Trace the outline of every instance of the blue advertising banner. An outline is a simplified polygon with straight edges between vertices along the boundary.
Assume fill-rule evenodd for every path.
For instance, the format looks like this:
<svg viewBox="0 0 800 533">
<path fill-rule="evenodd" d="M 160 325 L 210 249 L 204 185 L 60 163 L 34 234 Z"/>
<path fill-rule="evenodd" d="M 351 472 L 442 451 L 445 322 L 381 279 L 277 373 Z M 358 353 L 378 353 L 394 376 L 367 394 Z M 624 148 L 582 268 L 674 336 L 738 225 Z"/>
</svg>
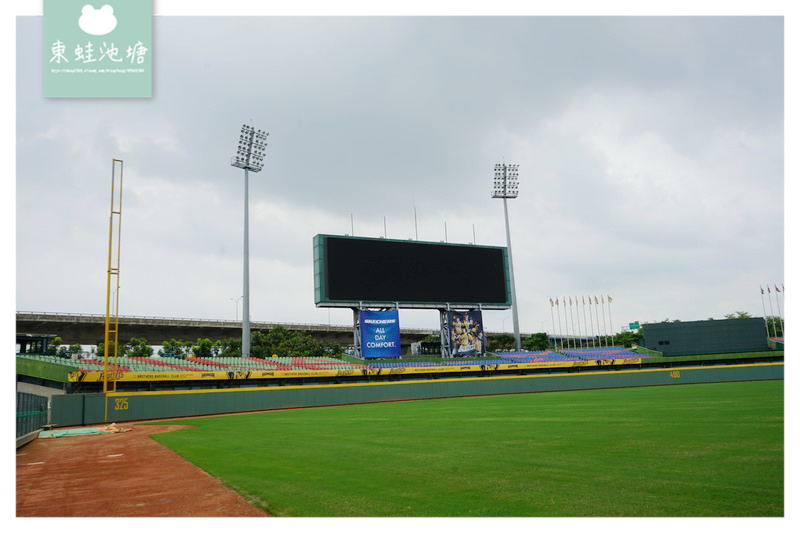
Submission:
<svg viewBox="0 0 800 533">
<path fill-rule="evenodd" d="M 396 309 L 387 311 L 376 311 L 360 310 L 359 315 L 361 338 L 361 349 L 362 357 L 369 358 L 399 357 L 402 355 L 398 312 Z"/>
<path fill-rule="evenodd" d="M 482 321 L 482 315 L 481 311 L 474 311 L 462 312 L 448 311 L 448 325 L 450 341 L 450 348 L 452 356 L 466 356 L 481 355 L 485 353 L 485 342 Z"/>
</svg>

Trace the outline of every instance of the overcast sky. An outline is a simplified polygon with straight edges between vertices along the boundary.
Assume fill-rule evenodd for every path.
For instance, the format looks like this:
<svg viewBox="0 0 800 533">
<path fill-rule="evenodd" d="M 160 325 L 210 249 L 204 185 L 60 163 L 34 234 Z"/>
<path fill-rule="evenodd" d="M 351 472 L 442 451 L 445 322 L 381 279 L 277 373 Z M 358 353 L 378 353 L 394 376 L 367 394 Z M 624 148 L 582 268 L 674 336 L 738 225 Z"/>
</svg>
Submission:
<svg viewBox="0 0 800 533">
<path fill-rule="evenodd" d="M 633 321 L 700 320 L 738 311 L 763 316 L 760 286 L 784 284 L 784 20 L 779 17 L 208 17 L 156 16 L 153 21 L 153 97 L 148 99 L 46 99 L 42 97 L 42 17 L 18 17 L 16 28 L 16 310 L 104 314 L 105 304 L 111 158 L 125 160 L 119 314 L 233 320 L 242 291 L 243 172 L 230 166 L 243 122 L 270 132 L 264 170 L 250 177 L 251 320 L 350 324 L 351 311 L 314 307 L 312 239 L 315 234 L 350 234 L 373 237 L 395 239 L 415 238 L 414 208 L 422 241 L 450 241 L 505 246 L 502 200 L 491 199 L 493 168 L 499 162 L 519 164 L 520 195 L 508 203 L 521 332 L 552 331 L 550 298 L 612 296 L 611 321 L 615 331 Z M 401 327 L 438 328 L 437 312 L 400 310 Z M 511 311 L 484 311 L 487 329 L 511 331 Z"/>
</svg>

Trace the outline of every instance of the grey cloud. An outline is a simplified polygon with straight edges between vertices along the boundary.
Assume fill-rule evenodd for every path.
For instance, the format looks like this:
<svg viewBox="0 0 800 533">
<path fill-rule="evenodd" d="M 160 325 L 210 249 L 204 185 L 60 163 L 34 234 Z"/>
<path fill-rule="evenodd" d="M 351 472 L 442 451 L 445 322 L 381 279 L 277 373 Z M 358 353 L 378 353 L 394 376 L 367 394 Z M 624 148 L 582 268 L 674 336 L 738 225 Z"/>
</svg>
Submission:
<svg viewBox="0 0 800 533">
<path fill-rule="evenodd" d="M 504 160 L 521 164 L 521 196 L 510 203 L 523 330 L 530 331 L 549 318 L 547 298 L 589 291 L 615 293 L 620 313 L 638 317 L 721 313 L 716 302 L 742 301 L 754 315 L 761 312 L 751 293 L 762 278 L 783 278 L 783 20 L 777 17 L 156 17 L 154 21 L 154 97 L 142 100 L 46 100 L 41 97 L 40 18 L 20 18 L 17 27 L 17 279 L 18 309 L 95 312 L 102 297 L 110 157 L 125 158 L 128 200 L 124 230 L 129 261 L 126 293 L 137 314 L 219 316 L 240 287 L 242 172 L 230 166 L 242 122 L 270 131 L 264 171 L 251 175 L 252 255 L 261 264 L 259 287 L 280 292 L 293 319 L 328 317 L 308 299 L 311 238 L 315 233 L 349 233 L 352 213 L 357 234 L 382 235 L 385 216 L 390 238 L 413 237 L 413 204 L 417 207 L 420 239 L 442 240 L 446 221 L 450 240 L 470 242 L 474 224 L 479 243 L 503 245 L 502 207 L 490 197 L 493 164 Z M 43 247 L 59 259 L 67 288 L 43 277 L 34 259 Z M 280 315 L 266 293 L 254 301 L 253 318 Z M 296 297 L 267 278 L 278 273 L 299 287 Z M 410 313 L 409 320 L 436 324 L 426 313 Z M 31 212 L 43 212 L 34 223 L 26 223 Z M 172 185 L 159 195 L 156 183 Z M 500 326 L 499 313 L 486 319 Z"/>
</svg>

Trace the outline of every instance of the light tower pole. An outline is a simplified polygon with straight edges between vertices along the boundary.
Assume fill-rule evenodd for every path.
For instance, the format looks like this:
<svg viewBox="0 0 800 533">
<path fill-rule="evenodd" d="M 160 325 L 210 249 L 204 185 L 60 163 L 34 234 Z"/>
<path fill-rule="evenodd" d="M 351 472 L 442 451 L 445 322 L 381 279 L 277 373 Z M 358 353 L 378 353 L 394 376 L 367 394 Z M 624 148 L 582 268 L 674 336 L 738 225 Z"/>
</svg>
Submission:
<svg viewBox="0 0 800 533">
<path fill-rule="evenodd" d="M 241 130 L 239 143 L 236 154 L 231 161 L 232 166 L 244 169 L 244 230 L 243 277 L 242 353 L 242 357 L 250 357 L 250 323 L 249 300 L 249 178 L 248 171 L 261 172 L 263 165 L 264 152 L 266 145 L 266 138 L 269 134 L 261 130 L 256 130 L 251 126 L 243 125 Z"/>
<path fill-rule="evenodd" d="M 509 264 L 509 268 L 512 297 L 512 315 L 515 343 L 515 350 L 521 351 L 521 341 L 520 336 L 517 303 L 513 265 L 510 230 L 507 203 L 507 199 L 518 197 L 518 169 L 519 165 L 508 165 L 504 164 L 495 164 L 494 186 L 492 198 L 502 198 L 504 210 Z"/>
<path fill-rule="evenodd" d="M 239 301 L 244 297 L 242 296 L 238 297 L 240 298 L 229 298 L 230 300 L 235 302 L 235 320 L 238 321 L 238 307 Z"/>
</svg>

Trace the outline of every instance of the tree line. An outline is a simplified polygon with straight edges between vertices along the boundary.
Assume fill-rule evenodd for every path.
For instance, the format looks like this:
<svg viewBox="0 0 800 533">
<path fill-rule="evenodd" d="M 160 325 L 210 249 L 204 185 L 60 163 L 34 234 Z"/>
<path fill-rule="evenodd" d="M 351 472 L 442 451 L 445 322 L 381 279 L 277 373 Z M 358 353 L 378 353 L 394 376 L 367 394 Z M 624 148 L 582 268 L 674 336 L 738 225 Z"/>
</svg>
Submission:
<svg viewBox="0 0 800 533">
<path fill-rule="evenodd" d="M 642 335 L 640 331 L 625 331 L 611 336 L 603 336 L 595 337 L 595 342 L 598 347 L 600 345 L 630 347 L 641 343 Z M 513 351 L 515 348 L 514 335 L 503 333 L 493 335 L 487 340 L 486 351 L 493 352 Z M 521 346 L 524 350 L 533 351 L 539 351 L 546 350 L 551 348 L 550 339 L 547 333 L 546 332 L 535 333 L 526 338 L 521 339 Z M 566 342 L 560 346 L 555 346 L 558 348 L 562 347 L 566 348 Z"/>
<path fill-rule="evenodd" d="M 344 351 L 340 343 L 319 341 L 315 339 L 308 332 L 291 330 L 279 325 L 265 333 L 261 331 L 251 331 L 251 357 L 264 359 L 275 355 L 279 357 L 326 357 L 341 358 Z M 212 341 L 207 338 L 199 338 L 193 341 L 173 339 L 163 341 L 162 347 L 158 351 L 158 356 L 179 358 L 196 357 L 242 357 L 241 338 L 231 338 Z M 153 347 L 143 338 L 134 338 L 119 346 L 117 356 L 152 357 L 154 353 Z M 97 356 L 103 357 L 105 353 L 104 343 L 99 343 L 95 351 Z M 67 351 L 58 354 L 59 347 L 55 345 L 53 355 L 68 356 L 72 354 Z M 54 341 L 61 340 L 57 337 Z M 114 354 L 110 350 L 109 355 Z"/>
</svg>

